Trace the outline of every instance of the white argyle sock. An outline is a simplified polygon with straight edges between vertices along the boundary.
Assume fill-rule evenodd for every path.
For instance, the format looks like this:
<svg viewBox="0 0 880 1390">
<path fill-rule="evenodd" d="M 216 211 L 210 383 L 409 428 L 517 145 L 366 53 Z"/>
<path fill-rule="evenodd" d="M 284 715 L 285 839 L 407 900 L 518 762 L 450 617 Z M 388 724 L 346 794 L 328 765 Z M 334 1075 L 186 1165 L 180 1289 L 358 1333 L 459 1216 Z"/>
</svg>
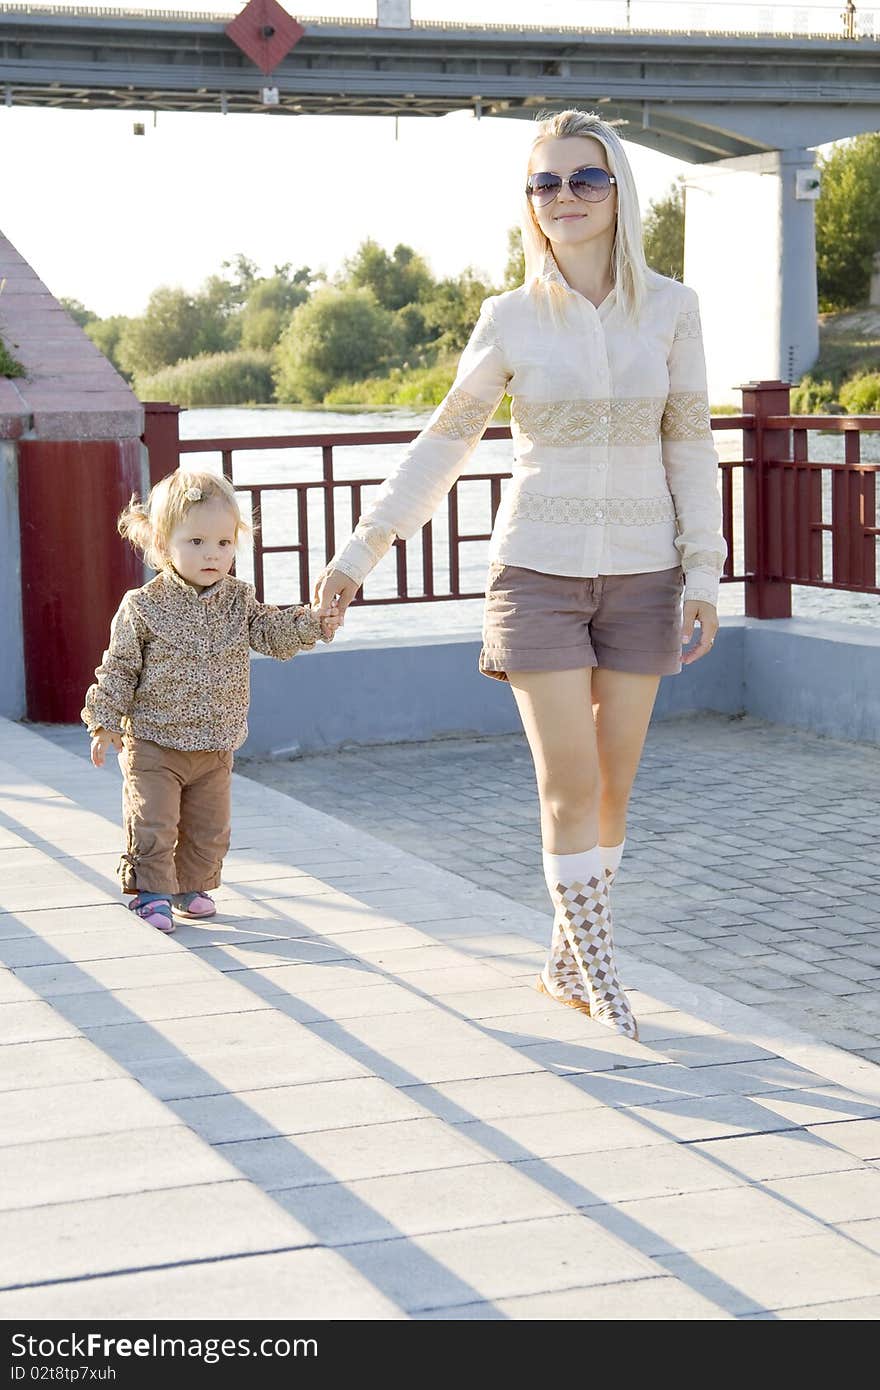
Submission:
<svg viewBox="0 0 880 1390">
<path fill-rule="evenodd" d="M 554 962 L 554 947 L 558 946 L 557 935 L 567 945 L 572 961 L 555 962 L 576 967 L 580 995 L 585 997 L 590 1015 L 616 1033 L 638 1039 L 638 1028 L 628 1001 L 620 982 L 614 957 L 610 900 L 610 876 L 603 855 L 598 846 L 591 850 L 572 855 L 555 855 L 544 852 L 543 860 L 546 880 L 555 907 L 554 936 L 545 973 Z M 544 978 L 544 988 L 563 1002 L 573 1002 L 569 989 L 549 989 Z"/>
<path fill-rule="evenodd" d="M 612 876 L 612 881 L 619 868 L 626 842 L 625 838 L 619 844 L 612 846 L 607 846 L 599 845 L 598 849 L 602 856 L 605 868 Z"/>
</svg>

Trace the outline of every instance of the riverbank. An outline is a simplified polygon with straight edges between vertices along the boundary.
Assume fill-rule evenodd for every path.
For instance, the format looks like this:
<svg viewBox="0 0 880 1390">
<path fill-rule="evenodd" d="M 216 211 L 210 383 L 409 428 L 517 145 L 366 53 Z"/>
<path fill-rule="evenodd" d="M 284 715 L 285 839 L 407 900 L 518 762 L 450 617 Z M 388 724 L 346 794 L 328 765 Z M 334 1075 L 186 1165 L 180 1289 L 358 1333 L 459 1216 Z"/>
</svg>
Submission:
<svg viewBox="0 0 880 1390">
<path fill-rule="evenodd" d="M 867 306 L 857 310 L 820 316 L 819 338 L 820 348 L 818 360 L 792 392 L 792 409 L 794 413 L 876 413 L 880 408 L 880 307 Z"/>
<path fill-rule="evenodd" d="M 820 316 L 820 355 L 812 369 L 792 389 L 793 413 L 872 413 L 880 407 L 880 308 L 868 307 L 859 310 Z M 188 408 L 285 407 L 273 399 L 271 353 L 229 352 L 183 362 L 137 383 L 142 399 L 167 400 Z M 339 383 L 328 390 L 320 402 L 288 403 L 289 408 L 313 411 L 388 408 L 433 410 L 453 386 L 459 355 L 447 354 L 425 367 L 395 367 L 387 373 Z M 506 423 L 510 417 L 510 401 L 506 396 L 496 412 L 495 421 Z M 730 404 L 709 407 L 714 415 L 736 413 Z"/>
</svg>

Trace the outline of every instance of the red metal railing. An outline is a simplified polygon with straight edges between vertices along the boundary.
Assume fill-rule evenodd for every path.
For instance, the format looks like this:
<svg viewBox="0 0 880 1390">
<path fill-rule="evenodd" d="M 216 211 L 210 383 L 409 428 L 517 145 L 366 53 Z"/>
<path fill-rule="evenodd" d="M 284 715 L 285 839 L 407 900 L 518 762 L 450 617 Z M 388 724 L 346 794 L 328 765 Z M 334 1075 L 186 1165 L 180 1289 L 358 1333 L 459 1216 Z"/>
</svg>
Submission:
<svg viewBox="0 0 880 1390">
<path fill-rule="evenodd" d="M 880 593 L 877 582 L 876 464 L 861 457 L 861 434 L 880 430 L 880 416 L 789 416 L 789 386 L 779 382 L 757 382 L 743 388 L 743 413 L 712 418 L 714 431 L 742 431 L 744 457 L 720 462 L 723 528 L 729 552 L 721 582 L 745 582 L 745 613 L 762 618 L 791 616 L 791 584 Z M 220 453 L 223 471 L 240 493 L 249 494 L 253 516 L 260 519 L 264 494 L 294 493 L 296 501 L 297 539 L 285 544 L 267 544 L 259 527 L 253 539 L 254 583 L 261 599 L 265 588 L 264 557 L 286 553 L 297 557 L 301 603 L 309 600 L 314 577 L 312 561 L 316 547 L 325 564 L 336 548 L 338 495 L 349 494 L 348 518 L 352 528 L 363 510 L 363 490 L 380 485 L 383 477 L 339 478 L 334 470 L 334 450 L 340 447 L 409 444 L 419 432 L 412 430 L 180 440 L 178 430 L 179 407 L 148 403 L 145 442 L 148 446 L 152 483 L 179 465 L 182 455 Z M 468 483 L 488 484 L 491 525 L 495 520 L 508 471 L 463 474 L 447 496 L 449 587 L 437 588 L 434 522 L 430 520 L 421 531 L 421 591 L 411 592 L 407 543 L 397 539 L 395 593 L 384 597 L 358 596 L 355 602 L 369 605 L 444 601 L 482 597 L 482 591 L 461 588 L 461 546 L 490 539 L 491 531 L 463 532 L 459 504 L 459 486 Z M 280 482 L 248 483 L 235 476 L 234 459 L 242 451 L 321 449 L 321 477 Z M 808 435 L 822 431 L 844 434 L 844 457 L 839 463 L 809 459 Z M 310 536 L 310 498 L 320 498 L 321 544 L 315 547 Z M 496 426 L 486 429 L 485 439 L 510 439 L 509 428 Z M 826 575 L 824 536 L 830 536 L 830 578 Z"/>
</svg>

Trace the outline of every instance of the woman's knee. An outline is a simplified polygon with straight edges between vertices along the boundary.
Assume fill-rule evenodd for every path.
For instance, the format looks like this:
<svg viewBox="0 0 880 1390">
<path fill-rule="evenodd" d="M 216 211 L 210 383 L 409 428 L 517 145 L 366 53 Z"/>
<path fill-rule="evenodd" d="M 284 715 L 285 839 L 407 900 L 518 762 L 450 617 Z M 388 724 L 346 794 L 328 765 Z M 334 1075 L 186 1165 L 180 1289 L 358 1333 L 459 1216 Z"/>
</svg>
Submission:
<svg viewBox="0 0 880 1390">
<path fill-rule="evenodd" d="M 542 813 L 556 823 L 568 823 L 595 815 L 598 802 L 598 787 L 596 778 L 588 773 L 575 778 L 546 777 L 539 780 L 539 791 Z"/>
</svg>

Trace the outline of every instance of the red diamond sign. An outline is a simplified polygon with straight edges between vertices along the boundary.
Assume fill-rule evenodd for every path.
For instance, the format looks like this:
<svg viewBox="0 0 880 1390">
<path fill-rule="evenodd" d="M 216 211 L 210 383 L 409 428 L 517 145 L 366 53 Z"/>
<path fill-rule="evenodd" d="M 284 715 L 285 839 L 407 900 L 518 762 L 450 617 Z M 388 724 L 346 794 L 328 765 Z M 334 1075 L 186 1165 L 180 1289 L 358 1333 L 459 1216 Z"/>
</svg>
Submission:
<svg viewBox="0 0 880 1390">
<path fill-rule="evenodd" d="M 225 29 L 226 34 L 264 73 L 269 75 L 305 34 L 305 29 L 274 0 L 249 0 L 248 4 Z"/>
</svg>

